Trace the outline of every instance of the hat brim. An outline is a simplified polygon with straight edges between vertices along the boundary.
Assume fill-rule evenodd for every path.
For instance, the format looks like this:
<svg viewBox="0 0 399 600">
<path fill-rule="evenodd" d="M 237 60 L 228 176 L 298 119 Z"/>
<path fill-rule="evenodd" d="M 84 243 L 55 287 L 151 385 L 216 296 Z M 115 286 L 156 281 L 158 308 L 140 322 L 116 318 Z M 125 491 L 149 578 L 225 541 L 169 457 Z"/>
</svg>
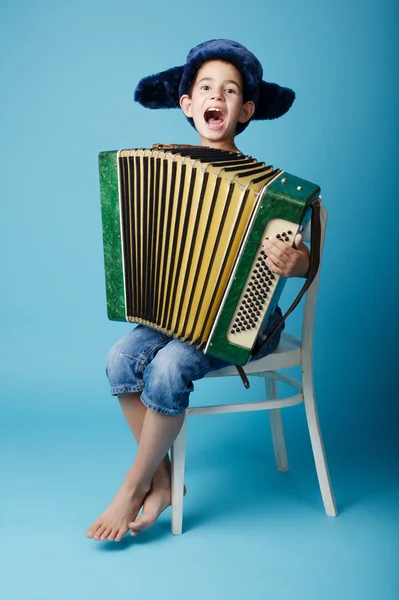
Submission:
<svg viewBox="0 0 399 600">
<path fill-rule="evenodd" d="M 178 66 L 141 79 L 138 84 L 135 91 L 134 99 L 144 107 L 154 109 L 176 108 L 180 107 L 179 85 L 184 71 L 184 66 Z M 256 120 L 265 120 L 278 118 L 286 113 L 292 105 L 295 99 L 295 94 L 292 89 L 280 86 L 278 84 L 267 82 L 262 80 L 259 88 L 259 99 L 257 103 L 255 112 L 252 118 Z"/>
<path fill-rule="evenodd" d="M 179 101 L 179 86 L 184 70 L 184 66 L 178 66 L 159 73 L 142 78 L 139 82 L 135 90 L 134 99 L 144 107 L 153 109 L 170 108 L 177 108 L 180 106 Z"/>
<path fill-rule="evenodd" d="M 134 99 L 144 107 L 152 109 L 180 108 L 180 100 L 179 88 L 185 66 L 178 66 L 141 79 L 138 84 L 135 91 Z M 259 95 L 254 114 L 251 120 L 270 120 L 278 118 L 284 115 L 291 107 L 295 99 L 295 94 L 292 89 L 280 86 L 278 84 L 267 82 L 262 80 L 259 86 Z M 237 123 L 237 134 L 241 133 L 248 125 L 250 121 L 243 123 Z M 195 128 L 193 119 L 187 117 L 191 125 Z"/>
</svg>

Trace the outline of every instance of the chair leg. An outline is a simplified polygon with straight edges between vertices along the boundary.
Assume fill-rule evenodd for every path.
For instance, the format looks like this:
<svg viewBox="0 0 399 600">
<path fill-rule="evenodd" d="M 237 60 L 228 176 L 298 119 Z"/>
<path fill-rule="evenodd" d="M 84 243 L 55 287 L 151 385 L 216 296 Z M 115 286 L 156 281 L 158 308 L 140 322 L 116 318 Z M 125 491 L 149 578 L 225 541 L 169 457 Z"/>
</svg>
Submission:
<svg viewBox="0 0 399 600">
<path fill-rule="evenodd" d="M 315 399 L 312 369 L 311 365 L 306 365 L 304 360 L 303 365 L 302 379 L 305 409 L 308 426 L 318 479 L 325 510 L 328 516 L 335 517 L 338 513 L 331 484 L 320 427 Z"/>
<path fill-rule="evenodd" d="M 182 534 L 183 511 L 184 483 L 185 455 L 186 449 L 186 416 L 181 429 L 174 443 L 171 448 L 171 473 L 172 495 L 172 534 L 177 535 Z"/>
<path fill-rule="evenodd" d="M 280 472 L 284 472 L 288 471 L 288 462 L 285 442 L 280 409 L 273 409 L 268 411 L 269 415 L 273 444 L 277 467 Z M 268 400 L 274 399 L 278 397 L 277 384 L 275 380 L 267 377 L 265 378 L 266 396 Z"/>
</svg>

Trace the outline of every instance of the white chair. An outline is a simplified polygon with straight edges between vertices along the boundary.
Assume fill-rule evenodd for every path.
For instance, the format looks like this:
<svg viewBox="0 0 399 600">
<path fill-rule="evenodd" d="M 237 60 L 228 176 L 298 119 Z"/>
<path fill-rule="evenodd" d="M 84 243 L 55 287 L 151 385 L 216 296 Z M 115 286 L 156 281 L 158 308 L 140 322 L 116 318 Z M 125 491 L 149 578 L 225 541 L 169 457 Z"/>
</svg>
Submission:
<svg viewBox="0 0 399 600">
<path fill-rule="evenodd" d="M 295 405 L 304 402 L 311 443 L 323 502 L 328 516 L 338 516 L 329 474 L 319 423 L 315 399 L 312 367 L 314 318 L 320 268 L 306 295 L 302 326 L 302 341 L 289 334 L 282 333 L 280 343 L 276 351 L 262 359 L 250 362 L 245 366 L 246 375 L 265 378 L 266 400 L 216 406 L 191 407 L 186 410 L 186 416 L 247 411 L 269 410 L 270 422 L 277 467 L 280 472 L 288 471 L 288 463 L 280 410 L 282 408 Z M 186 417 L 182 428 L 171 449 L 172 479 L 172 533 L 177 535 L 182 533 L 184 477 L 186 437 Z M 302 382 L 275 371 L 296 366 L 302 364 Z M 277 381 L 284 382 L 296 390 L 295 395 L 282 399 L 278 398 Z M 236 367 L 228 367 L 210 373 L 205 377 L 225 377 L 238 375 Z M 321 210 L 321 257 L 323 249 L 327 218 L 327 213 L 322 205 Z"/>
</svg>

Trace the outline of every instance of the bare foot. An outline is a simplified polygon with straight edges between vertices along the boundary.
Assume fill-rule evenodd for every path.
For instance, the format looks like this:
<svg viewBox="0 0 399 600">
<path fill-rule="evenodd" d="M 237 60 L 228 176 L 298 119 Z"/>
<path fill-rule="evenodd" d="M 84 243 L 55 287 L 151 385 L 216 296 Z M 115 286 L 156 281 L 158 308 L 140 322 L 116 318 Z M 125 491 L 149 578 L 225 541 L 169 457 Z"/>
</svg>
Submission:
<svg viewBox="0 0 399 600">
<path fill-rule="evenodd" d="M 162 481 L 157 481 L 154 479 L 150 490 L 144 501 L 143 511 L 140 517 L 134 521 L 130 522 L 128 526 L 131 531 L 131 536 L 136 536 L 140 532 L 147 530 L 153 525 L 160 515 L 167 507 L 171 505 L 171 485 L 170 478 Z M 186 488 L 184 485 L 184 495 L 186 495 Z"/>
<path fill-rule="evenodd" d="M 129 527 L 128 523 L 135 519 L 142 505 L 146 495 L 146 491 L 133 490 L 124 483 L 109 506 L 89 528 L 86 533 L 87 537 L 102 541 L 114 541 L 119 542 L 128 531 Z"/>
</svg>

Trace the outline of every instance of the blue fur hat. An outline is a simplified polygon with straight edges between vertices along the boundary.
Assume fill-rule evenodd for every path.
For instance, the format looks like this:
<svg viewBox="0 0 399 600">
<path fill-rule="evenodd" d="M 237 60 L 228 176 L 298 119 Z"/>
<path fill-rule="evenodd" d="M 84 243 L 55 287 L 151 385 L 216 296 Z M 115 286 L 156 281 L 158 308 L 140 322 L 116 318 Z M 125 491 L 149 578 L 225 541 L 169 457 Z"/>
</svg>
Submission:
<svg viewBox="0 0 399 600">
<path fill-rule="evenodd" d="M 237 42 L 225 39 L 215 39 L 203 43 L 190 50 L 185 65 L 172 68 L 162 72 L 141 79 L 136 87 L 134 99 L 145 107 L 154 109 L 163 108 L 180 108 L 179 100 L 182 95 L 188 94 L 197 72 L 203 63 L 209 60 L 222 60 L 232 63 L 242 74 L 244 81 L 244 102 L 252 100 L 256 108 L 252 119 L 258 120 L 275 119 L 285 114 L 290 108 L 295 98 L 293 90 L 263 80 L 263 69 L 258 59 L 246 48 Z M 236 134 L 241 133 L 250 122 L 245 123 L 238 123 Z M 195 127 L 193 119 L 188 118 L 189 122 Z"/>
</svg>

